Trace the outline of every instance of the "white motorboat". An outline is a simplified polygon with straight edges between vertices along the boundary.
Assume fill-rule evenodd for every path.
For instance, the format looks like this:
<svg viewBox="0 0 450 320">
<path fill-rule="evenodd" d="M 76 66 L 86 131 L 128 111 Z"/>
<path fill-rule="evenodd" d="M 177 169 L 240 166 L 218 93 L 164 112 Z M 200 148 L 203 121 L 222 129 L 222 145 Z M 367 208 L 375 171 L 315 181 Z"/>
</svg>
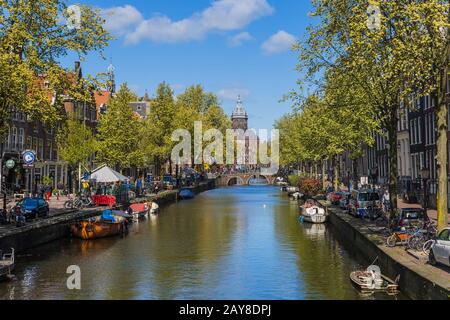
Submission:
<svg viewBox="0 0 450 320">
<path fill-rule="evenodd" d="M 159 212 L 159 205 L 157 203 L 153 202 L 152 201 L 150 205 L 149 203 L 150 210 L 150 214 L 153 215 L 157 215 Z"/>
<path fill-rule="evenodd" d="M 315 223 L 325 223 L 327 219 L 327 210 L 319 204 L 314 200 L 308 200 L 303 204 L 305 205 L 300 206 L 301 214 L 301 220 L 306 222 Z"/>
<path fill-rule="evenodd" d="M 14 248 L 11 248 L 11 252 L 9 253 L 2 254 L 1 250 L 0 253 L 0 280 L 4 280 L 5 278 L 10 277 L 13 270 L 15 266 L 15 252 Z"/>
</svg>

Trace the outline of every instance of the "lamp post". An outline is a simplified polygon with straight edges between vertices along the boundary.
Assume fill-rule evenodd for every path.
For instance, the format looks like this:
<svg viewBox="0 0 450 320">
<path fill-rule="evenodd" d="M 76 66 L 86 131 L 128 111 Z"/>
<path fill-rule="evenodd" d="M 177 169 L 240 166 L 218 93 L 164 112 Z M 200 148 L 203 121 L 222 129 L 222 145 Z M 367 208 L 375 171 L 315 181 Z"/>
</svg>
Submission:
<svg viewBox="0 0 450 320">
<path fill-rule="evenodd" d="M 428 196 L 427 191 L 427 181 L 429 180 L 430 176 L 430 170 L 427 168 L 422 168 L 420 171 L 420 175 L 422 179 L 423 183 L 423 206 L 425 213 L 426 215 L 427 213 Z"/>
</svg>

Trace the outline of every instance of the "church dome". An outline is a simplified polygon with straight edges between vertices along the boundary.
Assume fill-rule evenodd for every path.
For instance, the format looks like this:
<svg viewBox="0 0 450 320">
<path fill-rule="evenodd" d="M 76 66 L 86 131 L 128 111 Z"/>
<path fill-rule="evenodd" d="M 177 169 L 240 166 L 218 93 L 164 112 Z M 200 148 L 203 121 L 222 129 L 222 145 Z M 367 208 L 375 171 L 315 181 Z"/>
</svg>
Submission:
<svg viewBox="0 0 450 320">
<path fill-rule="evenodd" d="M 240 97 L 239 95 L 236 106 L 232 114 L 232 118 L 235 119 L 240 118 L 244 119 L 248 119 L 248 116 L 246 111 L 242 104 L 242 102 Z"/>
</svg>

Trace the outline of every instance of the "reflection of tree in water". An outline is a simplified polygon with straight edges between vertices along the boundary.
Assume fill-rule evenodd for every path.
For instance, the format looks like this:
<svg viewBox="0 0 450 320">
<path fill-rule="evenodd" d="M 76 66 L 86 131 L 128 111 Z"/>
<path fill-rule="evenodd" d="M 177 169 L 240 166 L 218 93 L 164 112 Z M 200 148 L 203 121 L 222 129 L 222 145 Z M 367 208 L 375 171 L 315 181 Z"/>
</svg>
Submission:
<svg viewBox="0 0 450 320">
<path fill-rule="evenodd" d="M 282 238 L 280 242 L 288 244 L 297 257 L 296 261 L 301 278 L 303 279 L 306 290 L 306 298 L 333 299 L 352 299 L 357 298 L 357 293 L 353 288 L 349 280 L 349 274 L 352 270 L 352 266 L 347 265 L 350 263 L 346 253 L 332 236 L 328 229 L 323 234 L 323 229 L 309 225 L 302 226 L 297 219 L 298 215 L 298 208 L 289 208 L 287 203 L 282 203 L 274 207 L 274 216 L 276 236 Z"/>
<path fill-rule="evenodd" d="M 185 201 L 167 208 L 162 213 L 160 223 L 150 231 L 149 250 L 149 258 L 152 262 L 151 267 L 153 275 L 152 279 L 155 292 L 155 298 L 165 299 L 182 298 L 182 293 L 193 288 L 199 288 L 205 285 L 213 288 L 214 284 L 208 277 L 219 271 L 221 258 L 227 255 L 230 248 L 234 233 L 237 227 L 237 219 L 233 213 L 237 211 L 233 206 L 233 197 L 227 196 L 211 199 L 205 195 L 191 202 Z M 224 201 L 226 205 L 219 204 Z"/>
</svg>

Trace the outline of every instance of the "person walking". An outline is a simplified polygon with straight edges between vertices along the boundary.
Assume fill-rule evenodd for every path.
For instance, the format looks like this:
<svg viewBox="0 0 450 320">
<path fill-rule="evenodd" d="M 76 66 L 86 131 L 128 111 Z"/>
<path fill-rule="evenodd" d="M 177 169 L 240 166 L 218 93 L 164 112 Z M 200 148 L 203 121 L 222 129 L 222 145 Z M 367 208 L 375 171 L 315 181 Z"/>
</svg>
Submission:
<svg viewBox="0 0 450 320">
<path fill-rule="evenodd" d="M 385 213 L 388 213 L 390 206 L 390 197 L 388 189 L 385 189 L 385 191 L 382 197 L 382 201 L 383 207 Z"/>
</svg>

